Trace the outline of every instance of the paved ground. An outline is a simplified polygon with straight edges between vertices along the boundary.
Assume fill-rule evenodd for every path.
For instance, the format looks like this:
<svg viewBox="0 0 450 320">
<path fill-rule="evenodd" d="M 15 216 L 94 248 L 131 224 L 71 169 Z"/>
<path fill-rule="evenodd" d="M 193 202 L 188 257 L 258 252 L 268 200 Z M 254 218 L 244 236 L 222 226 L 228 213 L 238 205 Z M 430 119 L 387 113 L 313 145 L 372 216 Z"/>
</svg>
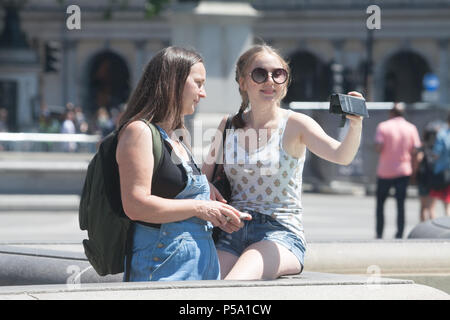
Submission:
<svg viewBox="0 0 450 320">
<path fill-rule="evenodd" d="M 0 200 L 0 242 L 34 242 L 38 241 L 47 242 L 80 242 L 84 237 L 86 233 L 79 230 L 77 212 L 78 196 L 39 196 L 1 195 Z M 375 211 L 375 201 L 373 196 L 341 195 L 307 193 L 303 194 L 304 213 L 304 222 L 306 234 L 308 241 L 337 240 L 367 240 L 374 239 Z M 406 222 L 404 238 L 419 221 L 419 200 L 415 198 L 408 198 L 406 202 Z M 396 207 L 394 199 L 390 198 L 386 201 L 385 214 L 385 239 L 392 239 L 395 233 Z M 444 214 L 439 209 L 438 216 Z"/>
</svg>

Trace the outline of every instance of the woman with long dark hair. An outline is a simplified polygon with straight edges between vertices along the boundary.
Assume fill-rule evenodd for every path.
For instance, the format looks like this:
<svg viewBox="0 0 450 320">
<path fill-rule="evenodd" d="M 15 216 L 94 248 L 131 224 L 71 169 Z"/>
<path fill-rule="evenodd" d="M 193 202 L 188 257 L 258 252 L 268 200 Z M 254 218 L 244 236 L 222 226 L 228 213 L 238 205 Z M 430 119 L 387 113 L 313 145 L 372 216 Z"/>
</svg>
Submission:
<svg viewBox="0 0 450 320">
<path fill-rule="evenodd" d="M 201 56 L 193 51 L 177 47 L 169 47 L 159 52 L 148 64 L 136 88 L 129 99 L 126 110 L 119 121 L 120 133 L 116 156 L 119 168 L 122 203 L 125 212 L 135 225 L 129 281 L 183 280 L 220 279 L 220 271 L 217 254 L 211 235 L 212 226 L 226 226 L 228 231 L 238 230 L 241 225 L 240 212 L 225 203 L 210 200 L 210 190 L 208 181 L 195 163 L 189 148 L 185 143 L 187 134 L 182 117 L 193 113 L 196 105 L 206 94 L 204 87 L 206 72 Z M 149 121 L 156 125 L 164 140 L 162 157 L 157 172 L 153 175 L 154 158 L 152 151 L 152 133 L 145 121 Z"/>
</svg>

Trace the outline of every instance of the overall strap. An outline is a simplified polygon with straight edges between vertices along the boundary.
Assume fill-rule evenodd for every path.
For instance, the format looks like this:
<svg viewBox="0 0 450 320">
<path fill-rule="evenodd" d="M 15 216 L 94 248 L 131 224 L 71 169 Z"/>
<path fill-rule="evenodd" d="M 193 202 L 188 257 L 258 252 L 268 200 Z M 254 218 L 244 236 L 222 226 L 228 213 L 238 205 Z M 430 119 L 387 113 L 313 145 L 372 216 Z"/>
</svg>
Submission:
<svg viewBox="0 0 450 320">
<path fill-rule="evenodd" d="M 163 138 L 160 132 L 156 126 L 152 123 L 145 119 L 140 119 L 143 121 L 147 124 L 150 129 L 152 133 L 153 151 L 154 163 L 153 174 L 159 169 L 161 162 L 162 154 L 163 142 Z"/>
<path fill-rule="evenodd" d="M 170 147 L 181 162 L 181 163 L 186 170 L 187 171 L 191 173 L 193 172 L 192 168 L 188 165 L 189 160 L 190 158 L 190 160 L 199 172 L 201 172 L 200 168 L 198 166 L 195 161 L 193 153 L 191 151 L 183 141 L 178 141 L 182 144 L 181 145 L 185 150 L 187 154 L 189 159 L 187 161 L 182 157 L 176 153 L 172 144 L 174 141 L 169 136 L 166 131 L 162 128 L 160 126 L 156 125 L 157 130 L 158 130 L 162 137 L 165 141 L 169 142 Z"/>
</svg>

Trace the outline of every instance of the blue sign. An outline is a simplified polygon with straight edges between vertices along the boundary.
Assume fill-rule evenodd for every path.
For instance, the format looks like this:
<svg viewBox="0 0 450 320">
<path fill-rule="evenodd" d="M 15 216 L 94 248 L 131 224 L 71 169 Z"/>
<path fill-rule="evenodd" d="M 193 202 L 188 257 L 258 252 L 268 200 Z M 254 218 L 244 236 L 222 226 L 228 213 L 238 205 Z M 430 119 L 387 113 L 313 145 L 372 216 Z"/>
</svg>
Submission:
<svg viewBox="0 0 450 320">
<path fill-rule="evenodd" d="M 423 85 L 426 91 L 436 91 L 439 87 L 440 84 L 439 79 L 436 74 L 430 73 L 428 73 L 424 75 L 423 81 Z"/>
</svg>

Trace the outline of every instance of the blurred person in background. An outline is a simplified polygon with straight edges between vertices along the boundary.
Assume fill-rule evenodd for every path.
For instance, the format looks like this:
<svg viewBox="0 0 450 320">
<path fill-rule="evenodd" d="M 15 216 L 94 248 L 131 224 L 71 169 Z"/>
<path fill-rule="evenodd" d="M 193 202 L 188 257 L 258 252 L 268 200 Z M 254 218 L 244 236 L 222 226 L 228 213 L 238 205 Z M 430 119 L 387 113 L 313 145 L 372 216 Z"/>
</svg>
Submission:
<svg viewBox="0 0 450 320">
<path fill-rule="evenodd" d="M 74 109 L 75 114 L 75 118 L 74 121 L 77 133 L 81 133 L 86 134 L 88 130 L 88 124 L 86 118 L 84 114 L 81 106 L 76 106 Z"/>
<path fill-rule="evenodd" d="M 7 132 L 9 131 L 8 122 L 8 112 L 6 108 L 0 108 L 0 133 L 3 132 Z M 1 142 L 0 140 L 0 151 L 3 151 L 8 150 L 7 142 Z"/>
<path fill-rule="evenodd" d="M 95 131 L 94 133 L 102 136 L 102 138 L 107 136 L 108 134 L 114 130 L 114 124 L 110 117 L 108 110 L 104 107 L 100 107 L 97 112 L 96 114 L 95 125 Z"/>
<path fill-rule="evenodd" d="M 421 148 L 421 142 L 416 126 L 404 119 L 405 107 L 404 103 L 395 103 L 393 108 L 389 111 L 389 119 L 377 125 L 375 137 L 375 145 L 376 151 L 380 154 L 378 163 L 377 172 L 376 209 L 376 238 L 381 239 L 383 234 L 384 224 L 384 204 L 388 196 L 391 188 L 395 187 L 395 196 L 397 204 L 397 231 L 395 238 L 402 238 L 404 229 L 405 219 L 405 201 L 410 177 L 415 175 L 413 163 L 417 161 L 417 148 Z"/>
<path fill-rule="evenodd" d="M 61 133 L 66 134 L 75 134 L 76 130 L 74 121 L 75 117 L 75 114 L 73 110 L 66 110 L 65 115 L 65 117 L 61 127 Z M 76 142 L 70 141 L 63 143 L 63 150 L 66 152 L 72 152 L 76 151 L 77 147 L 77 146 Z"/>
<path fill-rule="evenodd" d="M 75 107 L 73 103 L 72 102 L 68 102 L 66 105 L 66 111 L 75 111 Z"/>
<path fill-rule="evenodd" d="M 439 128 L 436 124 L 432 122 L 425 127 L 423 134 L 423 145 L 418 150 L 418 168 L 416 178 L 421 205 L 420 210 L 420 222 L 435 218 L 435 199 L 430 196 L 431 180 L 434 164 L 434 160 L 432 151 Z"/>
<path fill-rule="evenodd" d="M 59 133 L 60 131 L 60 122 L 55 115 L 51 113 L 47 105 L 43 104 L 40 108 L 39 119 L 39 132 L 44 133 Z"/>
<path fill-rule="evenodd" d="M 435 161 L 433 171 L 434 175 L 441 173 L 447 172 L 447 176 L 450 169 L 450 110 L 447 116 L 447 125 L 440 129 L 438 133 L 432 150 Z M 430 195 L 433 198 L 441 200 L 444 204 L 445 212 L 446 216 L 450 216 L 450 184 L 447 178 L 446 181 L 446 186 L 442 189 L 438 189 L 432 186 L 431 188 Z"/>
<path fill-rule="evenodd" d="M 7 132 L 9 131 L 8 124 L 8 112 L 6 108 L 0 108 L 0 132 Z"/>
</svg>

